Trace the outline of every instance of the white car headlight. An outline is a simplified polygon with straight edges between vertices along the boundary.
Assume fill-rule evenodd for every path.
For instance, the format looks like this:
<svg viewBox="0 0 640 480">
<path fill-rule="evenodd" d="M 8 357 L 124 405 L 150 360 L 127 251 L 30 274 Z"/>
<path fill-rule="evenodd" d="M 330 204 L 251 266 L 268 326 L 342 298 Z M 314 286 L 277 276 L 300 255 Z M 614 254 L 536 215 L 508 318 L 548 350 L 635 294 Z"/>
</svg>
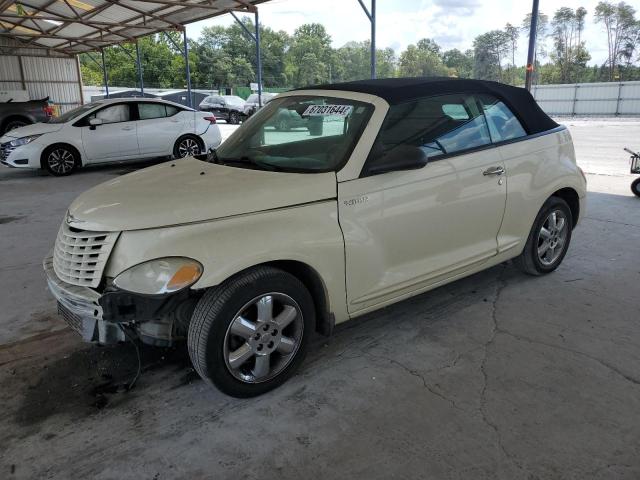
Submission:
<svg viewBox="0 0 640 480">
<path fill-rule="evenodd" d="M 41 136 L 42 135 L 32 135 L 30 136 L 22 137 L 14 140 L 10 142 L 10 145 L 14 147 L 25 145 L 31 142 Z"/>
<path fill-rule="evenodd" d="M 114 280 L 114 285 L 120 289 L 134 293 L 153 295 L 176 292 L 192 285 L 199 279 L 203 271 L 202 264 L 192 259 L 184 257 L 168 257 L 148 261 L 132 267 L 119 274 Z"/>
</svg>

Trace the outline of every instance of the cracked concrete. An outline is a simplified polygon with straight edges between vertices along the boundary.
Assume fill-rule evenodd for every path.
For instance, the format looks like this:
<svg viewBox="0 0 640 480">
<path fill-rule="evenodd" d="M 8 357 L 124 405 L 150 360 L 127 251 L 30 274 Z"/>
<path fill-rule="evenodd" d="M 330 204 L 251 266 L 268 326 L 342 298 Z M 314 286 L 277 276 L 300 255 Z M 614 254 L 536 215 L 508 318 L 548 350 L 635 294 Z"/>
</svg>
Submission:
<svg viewBox="0 0 640 480">
<path fill-rule="evenodd" d="M 161 350 L 143 347 L 143 374 L 137 386 L 128 392 L 122 387 L 135 372 L 135 353 L 129 345 L 107 348 L 87 347 L 65 328 L 45 290 L 39 260 L 50 247 L 67 204 L 81 190 L 120 173 L 122 166 L 88 170 L 68 179 L 54 179 L 0 169 L 0 217 L 15 219 L 0 225 L 0 260 L 0 428 L 0 478 L 119 478 L 318 478 L 541 479 L 640 479 L 640 337 L 638 285 L 640 271 L 640 200 L 629 196 L 630 176 L 589 175 L 589 209 L 575 233 L 565 262 L 554 274 L 539 278 L 527 277 L 505 264 L 337 327 L 333 338 L 316 338 L 301 371 L 278 390 L 256 399 L 233 400 L 206 386 L 194 373 L 184 349 Z"/>
</svg>

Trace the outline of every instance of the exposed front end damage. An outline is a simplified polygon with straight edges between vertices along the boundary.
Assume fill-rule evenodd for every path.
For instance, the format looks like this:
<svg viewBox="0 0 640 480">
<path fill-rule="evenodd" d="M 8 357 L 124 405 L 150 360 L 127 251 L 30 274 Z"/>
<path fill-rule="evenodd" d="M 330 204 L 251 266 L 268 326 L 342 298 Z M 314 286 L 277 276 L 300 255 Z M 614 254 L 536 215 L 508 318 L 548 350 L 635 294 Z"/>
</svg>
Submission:
<svg viewBox="0 0 640 480">
<path fill-rule="evenodd" d="M 58 312 L 69 326 L 80 335 L 84 341 L 107 345 L 125 341 L 128 335 L 134 335 L 144 343 L 157 346 L 171 346 L 177 341 L 184 340 L 192 313 L 199 295 L 188 289 L 174 294 L 154 295 L 140 295 L 122 291 L 112 286 L 105 287 L 102 292 L 91 287 L 73 285 L 60 280 L 54 269 L 53 260 L 51 255 L 44 259 L 43 265 L 49 288 L 58 303 Z"/>
</svg>

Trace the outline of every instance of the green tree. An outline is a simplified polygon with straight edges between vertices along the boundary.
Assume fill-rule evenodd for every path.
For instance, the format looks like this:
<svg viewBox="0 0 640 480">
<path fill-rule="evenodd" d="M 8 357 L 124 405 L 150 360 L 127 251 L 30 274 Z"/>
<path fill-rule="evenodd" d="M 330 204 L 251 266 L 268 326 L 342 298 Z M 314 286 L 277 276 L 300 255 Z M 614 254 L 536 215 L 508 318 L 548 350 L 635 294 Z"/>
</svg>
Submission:
<svg viewBox="0 0 640 480">
<path fill-rule="evenodd" d="M 415 45 L 409 45 L 405 51 L 400 54 L 398 71 L 400 76 L 416 77 L 417 76 L 448 76 L 451 72 L 444 64 L 440 55 L 440 48 L 435 41 L 428 39 L 422 39 Z"/>
<path fill-rule="evenodd" d="M 466 50 L 464 53 L 457 49 L 452 49 L 444 52 L 442 55 L 444 65 L 451 70 L 452 74 L 460 78 L 472 78 L 473 76 L 474 61 L 473 50 Z"/>
<path fill-rule="evenodd" d="M 370 68 L 371 56 L 369 40 L 362 42 L 349 42 L 342 47 L 336 50 L 331 65 L 331 81 L 347 81 L 370 78 Z M 395 52 L 390 48 L 376 50 L 376 58 L 377 74 L 379 78 L 391 77 L 395 76 Z"/>
<path fill-rule="evenodd" d="M 291 44 L 285 59 L 285 73 L 293 86 L 303 86 L 328 81 L 331 63 L 333 59 L 333 51 L 331 47 L 331 38 L 322 24 L 312 23 L 314 24 L 305 24 L 296 29 L 291 40 Z"/>
<path fill-rule="evenodd" d="M 635 9 L 623 1 L 617 4 L 617 5 L 607 1 L 600 1 L 596 7 L 595 12 L 595 22 L 603 25 L 607 33 L 608 53 L 607 63 L 609 70 L 609 80 L 613 82 L 618 62 L 623 55 L 624 47 L 637 29 L 637 22 L 635 18 Z"/>
<path fill-rule="evenodd" d="M 559 81 L 562 83 L 569 83 L 577 80 L 580 72 L 591 58 L 583 42 L 581 42 L 581 34 L 584 27 L 584 18 L 587 13 L 585 9 L 581 7 L 576 10 L 566 7 L 561 7 L 555 13 L 552 22 L 552 31 L 551 36 L 553 40 L 554 48 L 551 58 L 557 64 L 559 73 Z"/>
<path fill-rule="evenodd" d="M 511 56 L 511 63 L 508 67 L 509 73 L 509 80 L 511 84 L 515 84 L 516 82 L 517 69 L 515 61 L 515 55 L 518 45 L 519 38 L 520 34 L 520 29 L 517 27 L 509 23 L 507 23 L 504 30 L 507 38 L 509 42 L 509 48 Z"/>
<path fill-rule="evenodd" d="M 499 81 L 503 81 L 502 61 L 509 51 L 509 39 L 505 31 L 501 30 L 493 30 L 484 34 L 477 36 L 474 41 L 474 78 L 481 79 Z"/>
</svg>

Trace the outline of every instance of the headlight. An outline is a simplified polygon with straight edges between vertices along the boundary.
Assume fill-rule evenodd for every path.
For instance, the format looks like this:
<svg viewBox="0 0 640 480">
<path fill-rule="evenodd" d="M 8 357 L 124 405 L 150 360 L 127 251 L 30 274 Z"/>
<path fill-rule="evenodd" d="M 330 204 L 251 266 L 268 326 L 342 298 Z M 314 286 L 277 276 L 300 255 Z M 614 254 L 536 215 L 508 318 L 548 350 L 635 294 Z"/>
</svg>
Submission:
<svg viewBox="0 0 640 480">
<path fill-rule="evenodd" d="M 32 135 L 25 137 L 19 138 L 10 142 L 10 145 L 14 147 L 25 145 L 31 142 L 36 139 L 42 135 Z"/>
<path fill-rule="evenodd" d="M 117 276 L 114 280 L 114 285 L 120 289 L 135 293 L 152 295 L 175 292 L 192 285 L 199 279 L 203 271 L 202 265 L 193 259 L 182 257 L 168 257 L 153 260 L 131 267 Z"/>
</svg>

